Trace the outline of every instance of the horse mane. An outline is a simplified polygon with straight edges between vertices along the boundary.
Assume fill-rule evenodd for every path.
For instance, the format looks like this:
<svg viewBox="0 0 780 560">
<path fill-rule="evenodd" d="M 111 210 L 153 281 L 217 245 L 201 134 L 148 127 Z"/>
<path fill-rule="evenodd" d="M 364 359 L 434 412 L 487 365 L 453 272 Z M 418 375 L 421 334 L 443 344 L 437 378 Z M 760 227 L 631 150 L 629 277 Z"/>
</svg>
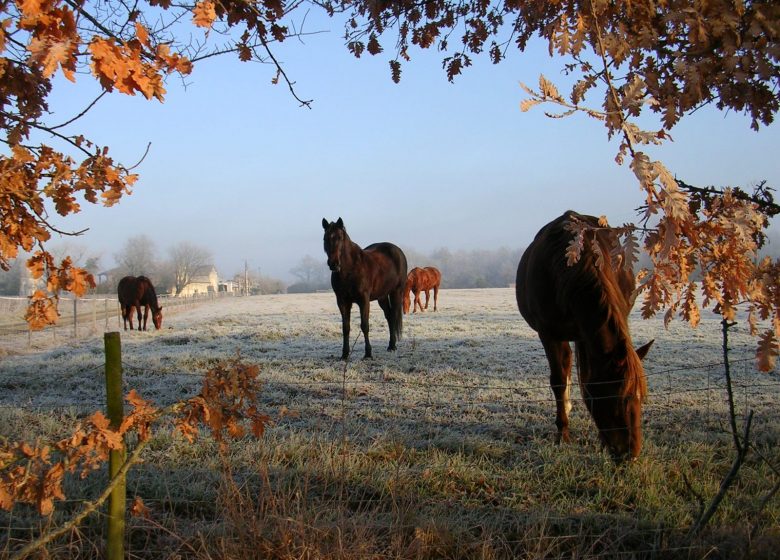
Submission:
<svg viewBox="0 0 780 560">
<path fill-rule="evenodd" d="M 628 323 L 631 293 L 625 293 L 619 282 L 619 273 L 634 274 L 620 269 L 620 262 L 616 267 L 611 252 L 612 247 L 616 242 L 612 233 L 602 230 L 595 230 L 592 235 L 586 234 L 584 247 L 578 262 L 570 267 L 565 261 L 555 271 L 561 284 L 561 298 L 581 307 L 578 316 L 585 318 L 585 331 L 595 332 L 605 326 L 617 336 L 616 344 L 609 359 L 616 359 L 624 373 L 620 393 L 621 398 L 637 397 L 643 403 L 648 393 L 647 383 L 642 363 L 633 346 Z M 584 372 L 587 378 L 591 371 L 590 354 L 585 343 L 577 342 L 575 346 L 581 384 Z M 601 267 L 596 264 L 596 256 L 591 244 L 598 244 L 602 257 Z M 568 245 L 571 235 L 559 235 L 555 241 L 560 244 Z M 599 227 L 597 223 L 592 223 L 583 216 L 577 217 L 595 227 Z M 565 245 L 561 254 L 565 254 Z"/>
<path fill-rule="evenodd" d="M 144 295 L 144 299 L 148 301 L 142 303 L 148 303 L 152 306 L 154 311 L 156 311 L 160 308 L 158 301 L 155 289 L 151 281 L 148 277 L 142 276 L 138 276 L 135 281 L 139 284 L 143 283 L 145 286 Z"/>
</svg>

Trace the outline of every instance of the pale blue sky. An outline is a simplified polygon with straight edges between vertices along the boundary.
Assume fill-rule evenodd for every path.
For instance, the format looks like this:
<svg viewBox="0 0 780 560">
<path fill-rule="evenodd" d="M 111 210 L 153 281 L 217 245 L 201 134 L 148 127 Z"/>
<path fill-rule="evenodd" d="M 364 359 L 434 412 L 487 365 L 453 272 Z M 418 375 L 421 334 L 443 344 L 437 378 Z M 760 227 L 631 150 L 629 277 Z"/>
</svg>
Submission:
<svg viewBox="0 0 780 560">
<path fill-rule="evenodd" d="M 525 54 L 514 52 L 498 67 L 481 58 L 452 84 L 447 82 L 438 53 L 413 52 L 413 61 L 404 65 L 401 84 L 391 82 L 386 55 L 355 60 L 343 45 L 341 28 L 337 22 L 325 22 L 333 31 L 283 43 L 276 50 L 302 98 L 313 99 L 312 109 L 300 108 L 283 85 L 273 86 L 271 66 L 241 63 L 228 56 L 200 63 L 183 88 L 177 77 L 169 79 L 166 103 L 113 94 L 99 104 L 74 128 L 101 144 L 110 144 L 112 156 L 129 165 L 139 159 L 149 141 L 152 149 L 137 171 L 141 176 L 132 194 L 112 209 L 85 205 L 82 214 L 57 224 L 69 230 L 91 229 L 76 242 L 101 255 L 105 269 L 128 237 L 144 233 L 154 239 L 162 256 L 170 245 L 186 240 L 210 249 L 223 278 L 242 270 L 246 259 L 252 269 L 290 281 L 289 270 L 308 254 L 323 260 L 321 219 L 342 217 L 353 240 L 362 245 L 384 240 L 425 253 L 444 246 L 453 249 L 523 248 L 542 225 L 568 208 L 608 217 L 613 224 L 632 221 L 643 198 L 629 167 L 615 164 L 616 143 L 608 143 L 603 125 L 581 116 L 552 120 L 544 116 L 544 105 L 524 114 L 518 108 L 525 95 L 517 82 L 535 85 L 541 72 L 559 81 L 560 60 L 549 58 L 544 44 Z M 650 153 L 688 183 L 748 186 L 763 179 L 780 189 L 780 132 L 776 124 L 755 134 L 744 116 L 704 109 L 688 117 L 672 131 L 674 141 Z M 92 79 L 82 75 L 76 87 L 60 80 L 51 99 L 51 110 L 64 121 L 98 92 Z"/>
</svg>

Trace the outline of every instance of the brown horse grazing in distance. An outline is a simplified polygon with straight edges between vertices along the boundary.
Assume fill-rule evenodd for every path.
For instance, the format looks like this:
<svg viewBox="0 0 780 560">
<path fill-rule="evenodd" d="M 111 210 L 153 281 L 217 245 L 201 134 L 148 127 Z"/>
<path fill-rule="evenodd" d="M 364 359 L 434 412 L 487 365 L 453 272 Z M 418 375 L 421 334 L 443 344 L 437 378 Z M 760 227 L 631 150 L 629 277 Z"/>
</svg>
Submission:
<svg viewBox="0 0 780 560">
<path fill-rule="evenodd" d="M 633 349 L 627 318 L 635 299 L 635 277 L 629 265 L 613 251 L 618 247 L 617 238 L 613 231 L 600 227 L 597 218 L 568 211 L 541 229 L 522 256 L 517 270 L 516 297 L 520 312 L 529 325 L 537 332 L 545 351 L 550 369 L 550 383 L 556 400 L 558 441 L 569 442 L 568 420 L 572 357 L 569 341 L 574 341 L 582 396 L 600 434 L 601 441 L 618 461 L 629 455 L 632 459 L 639 456 L 642 444 L 641 423 L 641 406 L 647 394 L 647 386 L 641 359 L 645 356 L 653 341 L 637 350 Z M 574 238 L 572 230 L 583 226 L 587 227 L 579 260 L 570 266 L 567 261 L 567 248 Z"/>
<path fill-rule="evenodd" d="M 149 311 L 150 307 L 152 311 L 152 318 L 155 329 L 160 329 L 162 324 L 162 309 L 159 305 L 154 287 L 149 278 L 142 276 L 137 277 L 127 276 L 121 279 L 118 285 L 117 291 L 124 323 L 124 327 L 126 331 L 128 322 L 133 331 L 133 309 L 137 312 L 138 324 L 138 330 L 146 330 Z M 141 307 L 144 311 L 142 320 Z"/>
<path fill-rule="evenodd" d="M 402 308 L 403 291 L 407 275 L 407 260 L 401 249 L 395 245 L 385 242 L 372 244 L 362 249 L 350 239 L 344 227 L 343 221 L 340 217 L 335 223 L 322 219 L 324 231 L 324 248 L 331 273 L 331 284 L 336 296 L 342 320 L 343 345 L 341 358 L 346 360 L 350 352 L 349 338 L 351 309 L 354 302 L 360 309 L 360 324 L 365 343 L 365 358 L 372 358 L 372 351 L 369 339 L 369 317 L 370 301 L 377 300 L 383 311 L 389 327 L 390 337 L 388 351 L 396 350 L 396 343 L 402 336 L 403 317 Z"/>
<path fill-rule="evenodd" d="M 417 311 L 418 307 L 421 312 L 428 307 L 430 292 L 431 288 L 434 293 L 434 311 L 437 311 L 438 292 L 441 284 L 441 273 L 436 267 L 427 267 L 423 268 L 415 267 L 409 273 L 404 291 L 403 306 L 404 313 L 408 314 L 411 304 L 410 292 L 414 293 L 414 304 L 413 313 Z M 421 292 L 425 292 L 425 306 L 423 307 L 420 297 Z"/>
</svg>

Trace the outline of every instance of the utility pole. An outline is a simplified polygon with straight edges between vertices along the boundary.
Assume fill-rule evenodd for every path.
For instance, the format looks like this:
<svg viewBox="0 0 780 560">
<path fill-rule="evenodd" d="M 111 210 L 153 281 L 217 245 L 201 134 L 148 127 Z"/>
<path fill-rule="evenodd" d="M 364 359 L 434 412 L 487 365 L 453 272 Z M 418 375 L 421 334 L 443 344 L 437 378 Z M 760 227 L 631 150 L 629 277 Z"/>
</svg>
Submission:
<svg viewBox="0 0 780 560">
<path fill-rule="evenodd" d="M 248 272 L 248 264 L 246 260 L 245 261 L 245 267 L 244 282 L 245 296 L 249 296 L 250 291 L 249 293 Z"/>
</svg>

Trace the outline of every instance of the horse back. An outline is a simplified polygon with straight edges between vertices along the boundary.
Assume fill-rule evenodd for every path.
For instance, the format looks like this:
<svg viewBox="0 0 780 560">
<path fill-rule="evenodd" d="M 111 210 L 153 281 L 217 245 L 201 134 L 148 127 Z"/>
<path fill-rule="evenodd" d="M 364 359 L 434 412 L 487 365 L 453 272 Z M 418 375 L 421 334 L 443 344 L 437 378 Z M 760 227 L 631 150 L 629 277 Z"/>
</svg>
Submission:
<svg viewBox="0 0 780 560">
<path fill-rule="evenodd" d="M 137 304 L 137 279 L 133 276 L 126 276 L 119 280 L 117 288 L 117 293 L 120 304 L 124 306 L 133 305 Z"/>
<path fill-rule="evenodd" d="M 585 243 L 578 261 L 570 266 L 567 261 L 567 248 L 572 239 L 572 232 L 565 228 L 573 220 L 581 221 L 594 228 L 598 228 L 598 219 L 568 211 L 541 229 L 524 253 L 519 263 L 516 280 L 516 294 L 518 306 L 521 314 L 531 327 L 539 333 L 558 340 L 579 340 L 584 333 L 594 333 L 600 329 L 611 314 L 618 314 L 625 318 L 630 310 L 634 279 L 633 273 L 612 262 L 610 255 L 616 241 L 614 234 L 603 229 L 595 229 L 593 241 L 598 244 L 602 255 L 606 262 L 601 266 L 596 266 L 596 256 L 589 241 Z"/>
<path fill-rule="evenodd" d="M 371 296 L 372 300 L 384 296 L 394 290 L 403 288 L 407 280 L 407 260 L 402 250 L 394 244 L 387 242 L 382 242 L 369 245 L 363 249 L 363 255 L 365 262 L 365 275 L 369 280 Z"/>
<path fill-rule="evenodd" d="M 431 267 L 425 267 L 426 279 L 427 287 L 431 288 L 438 287 L 441 281 L 441 272 L 435 267 L 429 266 Z"/>
<path fill-rule="evenodd" d="M 153 309 L 157 309 L 158 305 L 156 293 L 155 289 L 150 279 L 144 276 L 139 276 L 136 280 L 136 287 L 137 301 L 143 305 L 149 305 L 153 307 Z"/>
</svg>

